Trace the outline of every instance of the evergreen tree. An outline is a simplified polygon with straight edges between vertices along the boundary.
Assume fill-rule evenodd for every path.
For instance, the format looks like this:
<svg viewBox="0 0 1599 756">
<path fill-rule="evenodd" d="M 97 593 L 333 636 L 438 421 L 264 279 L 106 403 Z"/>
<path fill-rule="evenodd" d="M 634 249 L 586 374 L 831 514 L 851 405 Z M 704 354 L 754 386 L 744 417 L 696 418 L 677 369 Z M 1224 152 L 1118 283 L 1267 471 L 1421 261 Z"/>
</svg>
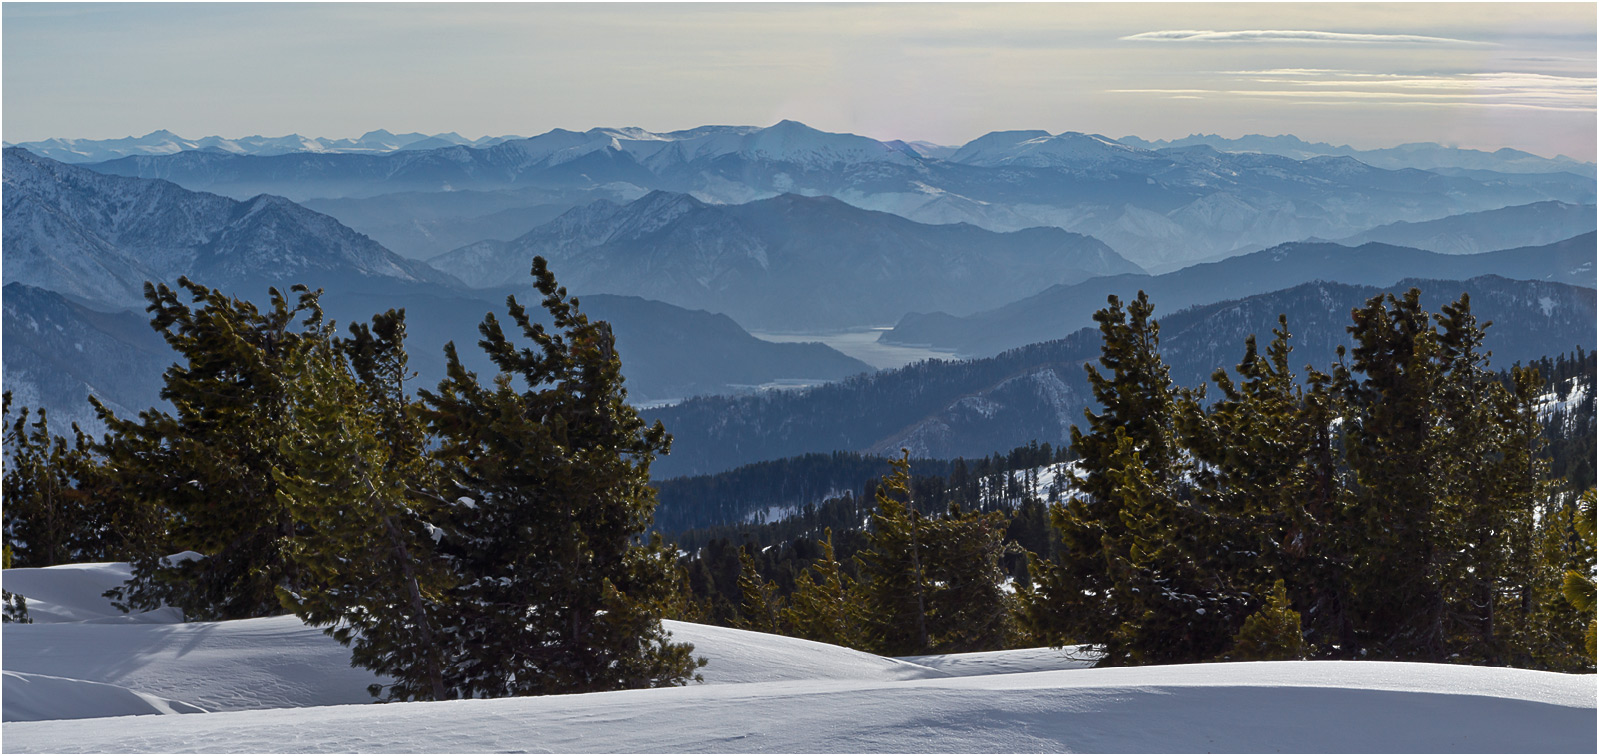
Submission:
<svg viewBox="0 0 1599 756">
<path fill-rule="evenodd" d="M 1006 527 L 1008 518 L 1001 512 L 966 512 L 954 503 L 945 517 L 927 520 L 925 561 L 928 580 L 929 630 L 931 646 L 939 653 L 961 653 L 1008 648 L 1016 637 L 1013 600 L 1003 587 L 1007 577 L 1001 561 L 1007 552 Z"/>
<path fill-rule="evenodd" d="M 1205 561 L 1215 611 L 1225 612 L 1230 626 L 1242 621 L 1247 607 L 1260 607 L 1273 581 L 1285 576 L 1298 603 L 1307 607 L 1315 621 L 1316 636 L 1331 644 L 1339 643 L 1348 630 L 1343 611 L 1343 572 L 1348 560 L 1340 533 L 1341 493 L 1333 427 L 1339 410 L 1327 387 L 1330 377 L 1311 368 L 1302 387 L 1288 364 L 1292 350 L 1286 316 L 1280 316 L 1265 354 L 1259 353 L 1254 336 L 1246 339 L 1244 356 L 1237 366 L 1237 383 L 1222 369 L 1212 375 L 1221 397 L 1206 409 L 1190 398 L 1180 403 L 1184 441 L 1196 460 L 1194 498 L 1203 530 L 1199 535 L 1211 557 Z"/>
<path fill-rule="evenodd" d="M 902 450 L 901 459 L 893 461 L 893 470 L 876 489 L 876 509 L 872 515 L 865 548 L 856 555 L 863 607 L 867 619 L 866 644 L 872 652 L 887 656 L 903 656 L 928 653 L 931 647 L 928 619 L 929 580 L 924 563 L 925 519 L 910 503 L 910 467 L 908 450 Z"/>
<path fill-rule="evenodd" d="M 1072 449 L 1079 459 L 1075 496 L 1069 502 L 1051 507 L 1050 519 L 1061 540 L 1056 561 L 1030 560 L 1031 586 L 1022 592 L 1022 623 L 1027 632 L 1052 645 L 1091 641 L 1105 645 L 1104 664 L 1206 658 L 1219 652 L 1213 618 L 1200 580 L 1199 560 L 1203 558 L 1190 521 L 1194 511 L 1182 500 L 1183 460 L 1176 419 L 1180 391 L 1174 387 L 1159 353 L 1159 328 L 1147 297 L 1143 292 L 1125 308 L 1114 295 L 1095 316 L 1103 339 L 1100 366 L 1084 365 L 1100 412 L 1087 411 L 1088 431 L 1072 428 Z"/>
<path fill-rule="evenodd" d="M 1562 585 L 1562 592 L 1567 601 L 1580 616 L 1588 619 L 1584 644 L 1589 663 L 1593 663 L 1596 656 L 1596 633 L 1599 629 L 1599 619 L 1595 619 L 1596 595 L 1595 581 L 1591 571 L 1566 570 Z M 1596 519 L 1595 492 L 1591 488 L 1579 501 L 1575 519 L 1579 538 L 1591 564 L 1595 547 L 1596 533 L 1595 523 Z"/>
<path fill-rule="evenodd" d="M 1438 337 L 1427 312 L 1420 307 L 1420 290 L 1412 289 L 1402 296 L 1380 295 L 1352 313 L 1355 324 L 1348 328 L 1355 342 L 1349 366 L 1340 365 L 1335 378 L 1349 405 L 1347 458 L 1355 482 L 1350 510 L 1360 546 L 1350 575 L 1351 595 L 1362 649 L 1393 659 L 1442 660 L 1447 657 L 1445 576 L 1449 550 L 1449 514 L 1443 510 L 1442 488 L 1449 458 L 1444 430 L 1448 427 L 1438 400 L 1447 373 Z"/>
<path fill-rule="evenodd" d="M 864 621 L 854 579 L 844 573 L 842 564 L 836 558 L 833 543 L 832 529 L 828 528 L 821 544 L 823 555 L 796 579 L 796 587 L 784 612 L 784 618 L 797 636 L 815 641 L 853 648 L 862 648 L 865 643 L 863 632 Z"/>
<path fill-rule="evenodd" d="M 748 550 L 739 551 L 741 569 L 738 581 L 742 597 L 738 626 L 743 629 L 773 634 L 783 634 L 787 628 L 784 601 L 776 584 L 763 578 Z"/>
<path fill-rule="evenodd" d="M 1246 618 L 1235 639 L 1235 646 L 1224 659 L 1238 661 L 1267 661 L 1303 659 L 1305 655 L 1300 615 L 1290 607 L 1284 581 L 1277 580 L 1260 610 Z"/>
<path fill-rule="evenodd" d="M 491 312 L 480 325 L 480 344 L 500 372 L 488 387 L 463 367 L 452 343 L 446 347 L 447 371 L 436 392 L 421 392 L 429 429 L 439 439 L 440 495 L 451 535 L 439 547 L 454 563 L 459 582 L 448 598 L 456 616 L 449 637 L 451 661 L 443 676 L 452 696 L 469 697 L 581 692 L 680 684 L 695 673 L 690 645 L 671 642 L 660 623 L 658 610 L 674 590 L 673 562 L 660 552 L 635 543 L 649 524 L 655 500 L 647 479 L 651 460 L 668 449 L 669 439 L 660 424 L 647 428 L 627 399 L 609 325 L 590 321 L 559 286 L 542 258 L 535 258 L 532 272 L 555 330 L 535 322 L 513 296 L 507 300 L 510 319 L 532 346 L 518 349 Z"/>
<path fill-rule="evenodd" d="M 181 277 L 178 283 L 196 307 L 183 303 L 177 290 L 146 283 L 145 294 L 153 324 L 183 361 L 167 369 L 161 396 L 173 405 L 176 415 L 148 409 L 135 420 L 119 418 L 97 400 L 91 399 L 110 432 L 94 449 L 115 474 L 97 493 L 131 513 L 128 518 L 159 528 L 138 535 L 132 549 L 133 578 L 111 594 L 127 608 L 152 609 L 164 604 L 180 607 L 188 620 L 221 620 L 268 615 L 281 611 L 276 589 L 300 590 L 307 576 L 286 548 L 299 533 L 298 523 L 278 495 L 278 475 L 294 473 L 278 441 L 291 434 L 290 386 L 294 366 L 316 345 L 331 339 L 331 325 L 324 324 L 317 293 L 295 286 L 298 301 L 293 305 L 274 288 L 266 311 Z M 168 560 L 165 555 L 184 550 L 200 553 L 197 559 Z"/>
<path fill-rule="evenodd" d="M 71 562 L 104 561 L 114 554 L 118 540 L 107 518 L 108 510 L 86 494 L 79 482 L 92 473 L 93 461 L 87 450 L 88 439 L 75 427 L 77 442 L 70 446 L 65 438 L 51 433 L 46 412 L 38 409 L 37 420 L 29 424 L 30 409 L 23 407 L 15 419 L 11 420 L 11 392 L 3 393 L 4 434 L 5 463 L 3 481 L 5 542 L 20 567 L 40 567 Z"/>
<path fill-rule="evenodd" d="M 296 472 L 277 474 L 279 499 L 302 528 L 287 549 L 306 575 L 305 585 L 298 592 L 279 587 L 282 604 L 313 626 L 327 626 L 327 633 L 352 649 L 352 663 L 395 680 L 388 685 L 372 685 L 372 692 L 389 700 L 438 700 L 448 697 L 442 674 L 447 662 L 441 619 L 450 616 L 449 607 L 441 605 L 453 584 L 453 573 L 435 553 L 433 537 L 444 532 L 429 522 L 440 513 L 430 500 L 413 492 L 432 487 L 415 411 L 404 395 L 403 315 L 392 311 L 373 320 L 379 337 L 363 327 L 354 328 L 355 339 L 347 345 L 354 356 L 355 372 L 335 342 L 320 342 L 290 365 L 291 433 L 278 441 L 284 458 Z"/>
</svg>

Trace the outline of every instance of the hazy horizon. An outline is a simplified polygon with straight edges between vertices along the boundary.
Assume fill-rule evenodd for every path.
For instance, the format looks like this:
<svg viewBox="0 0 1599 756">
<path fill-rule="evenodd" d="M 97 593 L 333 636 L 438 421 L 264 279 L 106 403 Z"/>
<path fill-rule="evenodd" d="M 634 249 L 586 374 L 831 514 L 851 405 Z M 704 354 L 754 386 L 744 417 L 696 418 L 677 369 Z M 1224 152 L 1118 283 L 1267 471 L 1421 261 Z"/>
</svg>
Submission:
<svg viewBox="0 0 1599 756">
<path fill-rule="evenodd" d="M 300 135 L 348 139 L 370 131 L 532 136 L 556 128 L 628 127 L 664 132 L 710 124 L 766 126 L 786 117 L 831 132 L 957 145 L 994 130 L 1036 129 L 1172 140 L 1193 134 L 1280 135 L 1367 149 L 1424 141 L 1490 151 L 1508 147 L 1544 156 L 1595 160 L 1595 5 L 1582 3 L 1186 4 L 72 4 L 7 2 L 3 7 L 3 139 L 11 144 L 55 138 L 118 139 L 164 129 L 188 138 Z"/>
</svg>

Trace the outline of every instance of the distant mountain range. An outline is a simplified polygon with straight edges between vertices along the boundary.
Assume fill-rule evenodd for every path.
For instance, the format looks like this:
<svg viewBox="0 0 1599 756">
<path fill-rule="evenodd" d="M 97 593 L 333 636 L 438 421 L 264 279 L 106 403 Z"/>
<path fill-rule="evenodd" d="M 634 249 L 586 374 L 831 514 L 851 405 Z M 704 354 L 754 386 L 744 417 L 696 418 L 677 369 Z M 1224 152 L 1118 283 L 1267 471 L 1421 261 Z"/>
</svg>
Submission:
<svg viewBox="0 0 1599 756">
<path fill-rule="evenodd" d="M 886 213 L 863 210 L 831 198 L 785 195 L 738 205 L 709 205 L 690 196 L 657 191 L 624 206 L 603 200 L 571 211 L 511 242 L 478 242 L 428 261 L 478 287 L 523 279 L 534 255 L 546 256 L 559 279 L 574 290 L 638 295 L 688 307 L 727 313 L 749 328 L 805 330 L 881 325 L 895 322 L 906 312 L 935 306 L 970 311 L 993 306 L 1056 283 L 1073 283 L 1098 276 L 1142 271 L 1097 240 L 1051 227 L 999 234 L 966 224 L 926 225 Z"/>
<path fill-rule="evenodd" d="M 468 367 L 488 374 L 490 364 L 471 345 L 484 312 L 503 309 L 504 296 L 514 293 L 529 304 L 539 301 L 526 274 L 495 289 L 471 290 L 454 277 L 419 262 L 403 259 L 335 220 L 278 197 L 262 196 L 243 201 L 187 190 L 165 181 L 110 176 L 38 157 L 18 148 L 4 151 L 5 385 L 20 397 L 34 397 L 61 419 L 88 419 L 85 395 L 91 391 L 128 410 L 155 404 L 158 377 L 172 356 L 142 316 L 144 281 L 174 282 L 180 275 L 254 301 L 264 300 L 268 287 L 303 283 L 326 290 L 322 303 L 328 317 L 347 324 L 393 307 L 407 308 L 411 363 L 425 386 L 442 378 L 444 342 L 456 340 Z M 582 297 L 584 312 L 613 324 L 634 400 L 645 401 L 748 390 L 767 383 L 825 381 L 872 370 L 868 365 L 817 343 L 770 343 L 751 336 L 728 317 L 631 297 L 598 294 Z"/>
<path fill-rule="evenodd" d="M 361 198 L 310 199 L 300 203 L 305 207 L 331 216 L 400 255 L 412 259 L 425 259 L 480 241 L 510 241 L 574 208 L 602 199 L 624 204 L 643 195 L 646 191 L 636 188 L 551 191 L 533 186 L 513 189 L 436 192 L 401 192 Z"/>
<path fill-rule="evenodd" d="M 136 155 L 163 155 L 189 151 L 199 151 L 246 155 L 278 155 L 298 152 L 383 153 L 404 150 L 432 149 L 460 145 L 482 147 L 522 138 L 517 136 L 484 137 L 476 140 L 469 140 L 453 132 L 431 135 L 416 133 L 394 134 L 380 128 L 353 139 L 341 138 L 304 137 L 296 134 L 280 137 L 253 136 L 234 138 L 211 136 L 195 139 L 186 139 L 166 130 L 159 130 L 142 136 L 100 140 L 59 138 L 5 145 L 24 148 L 38 155 L 67 163 L 99 162 Z"/>
<path fill-rule="evenodd" d="M 1312 237 L 1341 238 L 1394 221 L 1417 221 L 1548 200 L 1582 204 L 1596 200 L 1593 178 L 1560 172 L 1529 181 L 1508 173 L 1476 172 L 1450 176 L 1409 167 L 1385 170 L 1346 156 L 1314 156 L 1301 160 L 1273 154 L 1220 151 L 1206 144 L 1150 150 L 1092 134 L 1016 131 L 987 134 L 952 152 L 901 142 L 822 132 L 791 120 L 770 127 L 712 126 L 666 133 L 629 129 L 562 130 L 481 147 L 455 146 L 371 154 L 307 152 L 267 156 L 196 150 L 156 156 L 133 156 L 92 164 L 95 171 L 171 180 L 186 187 L 243 198 L 266 192 L 296 199 L 368 198 L 403 192 L 498 191 L 533 187 L 555 192 L 611 192 L 624 199 L 659 190 L 691 194 L 703 202 L 733 204 L 785 194 L 828 195 L 861 208 L 884 211 L 925 223 L 969 222 L 997 232 L 1049 225 L 1099 238 L 1123 256 L 1144 267 L 1175 264 Z"/>
<path fill-rule="evenodd" d="M 169 182 L 111 176 L 37 157 L 20 148 L 4 149 L 4 282 L 18 281 L 116 307 L 142 307 L 144 281 L 172 282 L 186 274 L 211 286 L 240 291 L 306 281 L 387 280 L 461 288 L 460 282 L 435 268 L 399 257 L 329 217 L 306 209 L 278 196 L 262 195 L 242 202 L 211 194 L 191 192 Z"/>
<path fill-rule="evenodd" d="M 1054 286 L 1035 295 L 998 308 L 962 317 L 939 313 L 909 315 L 879 338 L 886 343 L 935 347 L 973 356 L 991 355 L 1010 348 L 1051 339 L 1093 325 L 1092 316 L 1112 294 L 1129 299 L 1144 289 L 1163 314 L 1225 298 L 1245 297 L 1317 280 L 1384 287 L 1404 278 L 1458 279 L 1487 275 L 1566 283 L 1592 288 L 1596 280 L 1595 260 L 1599 250 L 1594 231 L 1554 244 L 1469 255 L 1450 255 L 1372 242 L 1354 248 L 1332 243 L 1298 242 L 1156 276 L 1127 275 L 1096 278 L 1078 284 Z"/>
<path fill-rule="evenodd" d="M 1550 201 L 1454 216 L 1425 222 L 1400 222 L 1380 226 L 1337 241 L 1342 245 L 1357 246 L 1370 242 L 1378 242 L 1421 249 L 1448 254 L 1469 254 L 1509 248 L 1549 244 L 1596 230 L 1596 208 L 1594 204 L 1580 205 Z"/>
<path fill-rule="evenodd" d="M 1250 135 L 1238 138 L 1227 138 L 1212 134 L 1196 134 L 1176 140 L 1144 140 L 1134 136 L 1123 137 L 1117 141 L 1130 146 L 1153 149 L 1202 145 L 1227 152 L 1255 152 L 1279 155 L 1301 160 L 1319 156 L 1348 156 L 1377 167 L 1434 169 L 1443 168 L 1485 170 L 1507 173 L 1534 173 L 1569 172 L 1590 177 L 1595 176 L 1595 164 L 1561 156 L 1548 158 L 1509 148 L 1503 148 L 1492 152 L 1439 145 L 1435 143 L 1409 143 L 1390 148 L 1363 150 L 1320 142 L 1310 143 L 1291 135 L 1268 136 Z"/>
<path fill-rule="evenodd" d="M 656 462 L 651 472 L 660 478 L 711 473 L 754 462 L 820 451 L 846 450 L 891 455 L 906 447 L 917 457 L 944 458 L 981 456 L 1034 441 L 1063 444 L 1092 401 L 1082 365 L 1099 357 L 1101 338 L 1097 330 L 1084 328 L 1058 340 L 1028 345 L 990 358 L 967 361 L 929 361 L 798 392 L 742 397 L 707 397 L 647 412 L 649 419 L 660 419 L 674 436 L 673 454 Z M 1291 363 L 1301 376 L 1306 363 L 1325 370 L 1333 360 L 1335 346 L 1348 343 L 1349 311 L 1380 292 L 1422 288 L 1424 306 L 1432 311 L 1468 292 L 1478 321 L 1492 321 L 1485 345 L 1497 367 L 1595 345 L 1595 289 L 1542 281 L 1513 281 L 1488 275 L 1466 281 L 1406 280 L 1385 288 L 1315 282 L 1232 301 L 1204 305 L 1161 317 L 1161 351 L 1177 384 L 1193 386 L 1205 381 L 1217 367 L 1234 368 L 1251 333 L 1267 339 L 1279 313 L 1287 314 L 1294 348 Z"/>
<path fill-rule="evenodd" d="M 397 134 L 379 128 L 355 138 L 306 137 L 296 134 L 279 137 L 254 136 L 231 138 L 216 136 L 188 139 L 162 129 L 143 136 L 96 140 L 60 138 L 13 144 L 45 157 L 69 163 L 97 162 L 135 155 L 162 155 L 185 151 L 207 151 L 254 155 L 273 155 L 304 152 L 378 153 L 457 146 L 484 147 L 525 138 L 517 136 L 486 136 L 472 141 L 452 132 L 429 135 L 414 132 Z M 1103 141 L 1146 150 L 1202 145 L 1226 152 L 1252 152 L 1279 155 L 1299 160 L 1320 156 L 1348 156 L 1381 168 L 1454 168 L 1516 173 L 1570 172 L 1593 177 L 1596 164 L 1561 156 L 1549 158 L 1506 147 L 1493 152 L 1427 143 L 1410 143 L 1394 147 L 1363 150 L 1321 142 L 1308 142 L 1291 135 L 1267 136 L 1257 135 L 1229 138 L 1213 134 L 1195 134 L 1176 140 L 1146 140 L 1132 134 L 1113 140 L 1097 135 L 1076 135 L 1072 138 Z M 996 134 L 1027 134 L 1029 139 L 1051 136 L 1044 131 L 995 132 L 963 145 L 947 146 L 924 141 L 896 141 L 884 143 L 924 157 L 974 163 L 972 149 Z M 639 128 L 608 129 L 621 139 L 661 136 Z M 688 132 L 670 132 L 669 136 L 705 131 L 701 129 Z"/>
</svg>

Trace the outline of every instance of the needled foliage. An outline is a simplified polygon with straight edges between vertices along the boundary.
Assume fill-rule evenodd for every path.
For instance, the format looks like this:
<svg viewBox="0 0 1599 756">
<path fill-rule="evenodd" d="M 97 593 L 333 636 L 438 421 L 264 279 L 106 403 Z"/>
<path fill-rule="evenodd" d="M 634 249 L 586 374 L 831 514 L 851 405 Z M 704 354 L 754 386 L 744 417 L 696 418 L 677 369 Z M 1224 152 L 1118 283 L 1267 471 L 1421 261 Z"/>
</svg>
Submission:
<svg viewBox="0 0 1599 756">
<path fill-rule="evenodd" d="M 1300 615 L 1290 607 L 1284 581 L 1277 580 L 1263 606 L 1256 612 L 1245 619 L 1235 639 L 1235 647 L 1223 658 L 1235 661 L 1279 661 L 1303 659 L 1305 654 Z"/>
<path fill-rule="evenodd" d="M 821 543 L 822 556 L 796 579 L 795 588 L 783 615 L 794 635 L 811 640 L 859 649 L 864 643 L 864 629 L 866 621 L 862 611 L 856 582 L 844 572 L 843 565 L 837 560 L 833 546 L 832 530 L 828 528 Z"/>
<path fill-rule="evenodd" d="M 1593 563 L 1580 544 L 1576 510 L 1552 488 L 1537 404 L 1545 383 L 1536 370 L 1517 367 L 1496 377 L 1481 346 L 1487 325 L 1476 322 L 1466 295 L 1434 314 L 1422 309 L 1418 290 L 1378 297 L 1351 312 L 1353 346 L 1328 373 L 1308 368 L 1302 381 L 1291 371 L 1288 322 L 1282 317 L 1263 355 L 1251 336 L 1235 374 L 1215 372 L 1216 399 L 1170 386 L 1158 354 L 1158 332 L 1143 298 L 1124 309 L 1116 299 L 1097 316 L 1105 343 L 1099 369 L 1087 366 L 1101 411 L 1088 413 L 1088 431 L 1074 431 L 1074 450 L 1081 456 L 1075 496 L 1050 512 L 1061 542 L 1054 559 L 1033 559 L 1034 586 L 1023 592 L 1022 619 L 1039 637 L 1054 644 L 1091 643 L 1105 648 L 1104 664 L 1198 661 L 1213 658 L 1383 658 L 1583 669 L 1587 664 L 1573 601 L 1561 594 L 1564 571 L 1587 576 Z"/>
<path fill-rule="evenodd" d="M 868 649 L 885 656 L 901 656 L 928 653 L 931 638 L 927 622 L 929 583 L 925 565 L 925 519 L 910 503 L 910 472 L 909 455 L 907 450 L 893 465 L 893 472 L 882 481 L 875 494 L 877 507 L 872 515 L 867 547 L 857 554 L 858 568 L 862 583 L 862 597 L 867 616 L 866 641 Z"/>
<path fill-rule="evenodd" d="M 456 577 L 437 554 L 433 536 L 444 532 L 431 522 L 441 513 L 431 498 L 420 493 L 434 486 L 433 466 L 422 450 L 423 429 L 403 389 L 406 372 L 403 313 L 391 311 L 374 318 L 373 327 L 356 326 L 349 341 L 323 342 L 298 358 L 291 383 L 292 432 L 279 440 L 281 452 L 295 472 L 277 474 L 279 499 L 302 528 L 287 550 L 308 576 L 299 590 L 279 587 L 283 606 L 352 648 L 352 663 L 395 680 L 388 685 L 372 685 L 373 694 L 387 700 L 438 700 L 448 697 L 443 675 L 453 652 L 443 638 L 451 620 L 447 597 Z"/>
<path fill-rule="evenodd" d="M 1050 508 L 1050 521 L 1061 540 L 1056 560 L 1033 558 L 1028 567 L 1034 584 L 1023 592 L 1022 622 L 1034 636 L 1056 645 L 1089 641 L 1104 646 L 1104 664 L 1148 663 L 1210 656 L 1222 649 L 1214 626 L 1226 620 L 1225 598 L 1208 573 L 1204 513 L 1194 510 L 1185 499 L 1186 461 L 1177 423 L 1179 402 L 1193 400 L 1173 385 L 1159 353 L 1159 327 L 1144 293 L 1125 307 L 1114 295 L 1096 315 L 1104 345 L 1098 366 L 1084 365 L 1100 411 L 1086 411 L 1087 430 L 1072 429 L 1073 451 L 1080 456 L 1073 497 Z"/>
<path fill-rule="evenodd" d="M 647 427 L 627 402 L 613 336 L 607 324 L 588 321 L 539 257 L 532 270 L 554 329 L 536 322 L 513 296 L 506 301 L 512 325 L 531 346 L 517 347 L 491 312 L 480 325 L 481 345 L 499 372 L 487 387 L 462 366 L 453 343 L 446 347 L 447 373 L 435 391 L 422 391 L 427 426 L 438 440 L 441 505 L 448 507 L 450 536 L 440 545 L 459 572 L 459 584 L 449 594 L 459 616 L 450 638 L 459 655 L 444 684 L 461 697 L 583 692 L 679 684 L 694 674 L 691 646 L 671 642 L 654 611 L 669 599 L 676 576 L 671 561 L 634 542 L 648 526 L 655 501 L 647 480 L 650 461 L 668 450 L 669 439 L 661 425 Z"/>
<path fill-rule="evenodd" d="M 297 286 L 293 304 L 274 288 L 266 310 L 183 278 L 177 283 L 188 299 L 165 285 L 145 285 L 151 323 L 181 359 L 167 370 L 161 396 L 172 404 L 174 413 L 146 410 L 136 420 L 120 418 L 97 401 L 93 401 L 110 434 L 94 449 L 117 474 L 100 493 L 159 525 L 145 531 L 132 556 L 133 580 L 113 594 L 129 608 L 150 609 L 165 604 L 180 607 L 189 620 L 215 620 L 262 616 L 281 611 L 277 589 L 298 590 L 306 585 L 305 567 L 286 548 L 302 529 L 279 495 L 279 475 L 296 473 L 278 441 L 292 433 L 291 386 L 298 364 L 331 336 L 318 302 L 319 293 Z M 198 558 L 168 560 L 165 555 L 180 551 L 197 552 Z"/>
<path fill-rule="evenodd" d="M 30 409 L 24 407 L 12 418 L 12 393 L 3 393 L 5 467 L 3 482 L 5 540 L 17 567 L 41 567 L 72 562 L 105 561 L 124 556 L 127 545 L 121 531 L 122 513 L 93 495 L 89 484 L 99 473 L 97 461 L 90 452 L 91 440 L 74 425 L 74 441 L 52 433 L 45 410 L 37 410 L 37 418 L 30 423 Z"/>
</svg>

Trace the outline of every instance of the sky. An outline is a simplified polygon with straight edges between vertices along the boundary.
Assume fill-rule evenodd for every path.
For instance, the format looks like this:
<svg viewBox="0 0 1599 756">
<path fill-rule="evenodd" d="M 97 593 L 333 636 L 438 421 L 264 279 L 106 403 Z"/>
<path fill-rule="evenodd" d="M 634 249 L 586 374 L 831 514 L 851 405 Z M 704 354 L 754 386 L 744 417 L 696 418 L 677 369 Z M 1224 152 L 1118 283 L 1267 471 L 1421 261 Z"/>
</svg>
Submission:
<svg viewBox="0 0 1599 756">
<path fill-rule="evenodd" d="M 1596 147 L 1596 3 L 1356 3 L 744 4 L 609 3 L 87 4 L 6 2 L 0 10 L 0 138 L 12 143 L 50 138 L 116 138 L 166 129 L 186 137 L 266 135 L 353 137 L 374 129 L 483 136 L 630 126 L 662 132 L 708 124 L 768 125 L 786 117 L 828 131 L 957 145 L 993 130 L 1038 129 L 1173 140 L 1193 133 L 1293 135 L 1369 149 L 1421 141 L 1594 160 Z"/>
</svg>

